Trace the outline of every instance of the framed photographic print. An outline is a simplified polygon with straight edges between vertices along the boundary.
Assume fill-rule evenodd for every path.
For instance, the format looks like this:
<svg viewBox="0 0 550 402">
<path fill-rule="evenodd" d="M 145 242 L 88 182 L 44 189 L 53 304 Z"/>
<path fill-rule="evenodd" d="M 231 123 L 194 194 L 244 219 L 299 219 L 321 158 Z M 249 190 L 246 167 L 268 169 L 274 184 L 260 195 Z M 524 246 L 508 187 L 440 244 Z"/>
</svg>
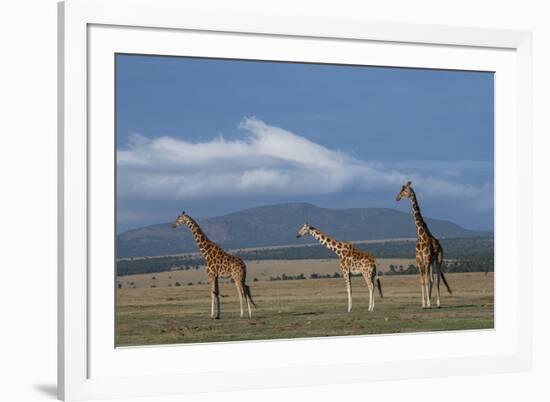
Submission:
<svg viewBox="0 0 550 402">
<path fill-rule="evenodd" d="M 525 370 L 531 366 L 531 318 L 530 314 L 531 237 L 531 36 L 529 32 L 260 15 L 243 15 L 184 8 L 178 1 L 71 1 L 60 4 L 60 148 L 59 394 L 64 400 L 162 395 L 197 392 Z M 236 381 L 246 373 L 248 382 Z"/>
</svg>

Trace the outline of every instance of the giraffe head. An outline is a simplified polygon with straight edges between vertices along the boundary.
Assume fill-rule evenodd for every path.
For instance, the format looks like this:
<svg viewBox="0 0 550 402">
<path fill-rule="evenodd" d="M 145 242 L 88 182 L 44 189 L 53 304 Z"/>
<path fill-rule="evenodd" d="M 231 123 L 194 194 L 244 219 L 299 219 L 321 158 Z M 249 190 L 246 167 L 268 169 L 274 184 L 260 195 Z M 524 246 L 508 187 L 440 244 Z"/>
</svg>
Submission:
<svg viewBox="0 0 550 402">
<path fill-rule="evenodd" d="M 404 185 L 403 185 L 400 191 L 397 195 L 396 197 L 396 201 L 400 201 L 403 198 L 411 198 L 414 193 L 414 192 L 411 186 L 411 181 L 409 181 Z"/>
<path fill-rule="evenodd" d="M 182 211 L 182 212 L 176 219 L 173 225 L 172 226 L 173 228 L 177 228 L 179 226 L 183 224 L 186 224 L 189 218 L 188 215 L 186 215 L 185 211 Z"/>
<path fill-rule="evenodd" d="M 305 223 L 299 230 L 296 236 L 298 238 L 299 238 L 307 234 L 309 231 L 311 227 L 308 223 Z"/>
</svg>

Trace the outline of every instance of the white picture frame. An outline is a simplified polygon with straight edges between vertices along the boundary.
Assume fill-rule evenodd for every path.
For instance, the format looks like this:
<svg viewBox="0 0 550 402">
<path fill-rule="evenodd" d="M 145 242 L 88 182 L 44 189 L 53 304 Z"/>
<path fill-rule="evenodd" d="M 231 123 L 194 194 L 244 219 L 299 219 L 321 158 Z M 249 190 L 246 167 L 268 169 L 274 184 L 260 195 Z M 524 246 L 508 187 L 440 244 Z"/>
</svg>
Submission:
<svg viewBox="0 0 550 402">
<path fill-rule="evenodd" d="M 420 25 L 358 20 L 327 20 L 294 16 L 238 14 L 187 8 L 177 0 L 72 0 L 59 4 L 59 330 L 58 390 L 60 399 L 71 400 L 102 398 L 156 396 L 186 393 L 364 381 L 529 370 L 532 362 L 531 327 L 532 218 L 531 117 L 531 33 L 523 31 Z M 362 64 L 392 65 L 415 67 L 496 70 L 495 92 L 495 272 L 495 330 L 388 336 L 373 336 L 173 346 L 132 349 L 115 349 L 112 335 L 114 298 L 98 298 L 93 295 L 108 292 L 115 286 L 108 272 L 90 268 L 112 257 L 112 196 L 113 164 L 98 163 L 108 157 L 113 141 L 113 75 L 111 55 L 120 51 L 159 54 L 186 54 L 246 58 L 352 63 L 360 56 Z M 421 345 L 453 343 L 453 350 L 442 353 Z M 255 357 L 244 366 L 234 365 L 234 356 L 244 353 Z M 182 363 L 182 357 L 193 363 L 193 369 Z M 360 353 L 341 353 L 346 350 L 365 351 Z M 320 58 L 320 49 L 331 50 Z M 396 355 L 384 354 L 390 347 Z M 358 47 L 369 52 L 353 52 Z M 248 381 L 239 381 L 245 373 Z"/>
</svg>

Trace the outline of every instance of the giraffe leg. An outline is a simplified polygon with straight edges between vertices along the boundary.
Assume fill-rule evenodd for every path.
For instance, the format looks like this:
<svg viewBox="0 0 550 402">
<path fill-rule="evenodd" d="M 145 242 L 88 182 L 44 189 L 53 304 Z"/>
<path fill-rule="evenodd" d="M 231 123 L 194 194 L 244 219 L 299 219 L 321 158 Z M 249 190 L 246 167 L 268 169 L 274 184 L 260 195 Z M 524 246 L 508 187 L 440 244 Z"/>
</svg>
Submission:
<svg viewBox="0 0 550 402">
<path fill-rule="evenodd" d="M 240 305 L 240 316 L 241 318 L 244 317 L 243 302 L 244 293 L 244 289 L 243 284 L 241 279 L 240 278 L 238 279 L 234 279 L 238 294 Z"/>
<path fill-rule="evenodd" d="M 215 318 L 215 309 L 217 290 L 216 291 L 217 286 L 216 284 L 218 279 L 214 276 L 210 277 L 209 276 L 209 281 L 211 288 L 211 318 Z"/>
<path fill-rule="evenodd" d="M 426 272 L 426 302 L 427 308 L 431 308 L 431 299 L 433 282 L 432 277 L 432 270 L 433 262 L 429 261 L 428 261 Z"/>
<path fill-rule="evenodd" d="M 376 270 L 373 271 L 375 272 L 371 272 L 370 280 L 371 288 L 370 290 L 371 294 L 372 302 L 372 306 L 371 311 L 375 310 L 374 309 L 375 303 L 375 294 L 374 296 L 375 290 L 375 285 L 374 281 L 375 281 Z"/>
<path fill-rule="evenodd" d="M 348 300 L 348 312 L 351 312 L 352 308 L 352 293 L 351 284 L 351 280 L 348 280 L 347 286 Z"/>
<path fill-rule="evenodd" d="M 373 293 L 374 287 L 372 282 L 370 282 L 369 285 L 368 289 L 369 291 L 369 311 L 373 311 L 374 309 L 374 291 Z"/>
<path fill-rule="evenodd" d="M 441 272 L 441 265 L 439 264 L 437 264 L 436 281 L 436 287 L 437 307 L 439 308 L 441 307 L 440 300 L 440 292 Z"/>
<path fill-rule="evenodd" d="M 431 302 L 430 298 L 431 288 L 431 281 L 428 274 L 426 272 L 425 276 L 424 285 L 425 289 L 426 305 L 425 307 L 427 308 L 431 308 Z"/>
<path fill-rule="evenodd" d="M 347 293 L 348 297 L 348 312 L 351 312 L 352 308 L 352 299 L 351 280 L 351 274 L 348 272 L 343 271 L 343 277 L 346 284 Z"/>
<path fill-rule="evenodd" d="M 422 308 L 429 308 L 430 306 L 430 302 L 428 296 L 429 292 L 428 285 L 428 281 L 427 276 L 425 272 L 421 273 L 421 280 L 422 300 Z"/>
<path fill-rule="evenodd" d="M 220 303 L 219 284 L 218 277 L 216 277 L 214 282 L 215 284 L 215 290 L 216 306 L 216 310 L 215 319 L 219 319 L 220 317 Z"/>
<path fill-rule="evenodd" d="M 374 265 L 369 268 L 370 273 L 370 279 L 371 291 L 370 289 L 372 301 L 372 306 L 371 311 L 375 310 L 374 309 L 375 303 L 375 298 L 374 294 L 375 292 L 374 288 L 375 288 L 376 272 L 376 265 Z M 381 287 L 379 289 L 381 292 Z"/>
<path fill-rule="evenodd" d="M 369 306 L 368 311 L 373 311 L 374 309 L 374 285 L 373 276 L 371 273 L 363 272 L 363 276 L 367 285 L 369 293 Z"/>
<path fill-rule="evenodd" d="M 420 277 L 420 281 L 422 300 L 422 308 L 426 308 L 425 295 L 425 282 L 423 268 L 423 262 L 421 257 L 417 254 L 416 258 L 417 264 L 419 271 Z"/>
<path fill-rule="evenodd" d="M 432 276 L 434 275 L 430 275 L 428 279 L 428 300 L 431 302 L 433 286 L 433 280 Z"/>
<path fill-rule="evenodd" d="M 251 318 L 252 314 L 251 308 L 251 304 L 247 293 L 245 293 L 245 298 L 248 310 L 248 315 L 249 319 Z"/>
<path fill-rule="evenodd" d="M 215 295 L 213 289 L 211 292 L 211 313 L 210 317 L 213 318 L 214 318 L 215 314 Z"/>
</svg>

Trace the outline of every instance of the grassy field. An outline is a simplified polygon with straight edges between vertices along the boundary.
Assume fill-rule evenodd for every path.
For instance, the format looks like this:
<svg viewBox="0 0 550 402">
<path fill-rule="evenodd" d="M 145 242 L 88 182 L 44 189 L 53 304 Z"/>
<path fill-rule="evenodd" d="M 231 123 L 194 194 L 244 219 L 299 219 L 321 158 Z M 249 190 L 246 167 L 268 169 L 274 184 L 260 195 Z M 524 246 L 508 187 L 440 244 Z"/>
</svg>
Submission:
<svg viewBox="0 0 550 402">
<path fill-rule="evenodd" d="M 247 281 L 252 283 L 255 277 L 258 280 L 267 280 L 271 277 L 281 276 L 283 274 L 296 276 L 301 273 L 309 278 L 310 274 L 315 273 L 325 275 L 340 272 L 339 263 L 338 259 L 317 259 L 315 260 L 264 260 L 246 261 L 247 269 Z M 156 273 L 140 274 L 121 276 L 116 279 L 121 288 L 134 287 L 139 288 L 148 287 L 167 287 L 174 286 L 177 282 L 181 285 L 186 285 L 190 283 L 206 282 L 207 278 L 202 268 L 198 270 L 192 269 L 185 271 L 168 271 Z M 415 264 L 415 259 L 391 258 L 377 258 L 377 272 L 388 272 L 390 265 L 402 266 L 405 268 L 410 264 Z"/>
<path fill-rule="evenodd" d="M 368 312 L 368 293 L 362 277 L 353 277 L 353 312 L 347 313 L 347 300 L 343 279 L 317 279 L 282 281 L 249 281 L 258 308 L 254 310 L 252 319 L 240 319 L 238 300 L 234 285 L 226 282 L 221 285 L 221 320 L 210 320 L 210 292 L 207 284 L 196 285 L 168 286 L 174 279 L 167 279 L 175 273 L 166 272 L 166 279 L 152 279 L 150 273 L 138 281 L 139 275 L 118 278 L 122 283 L 133 282 L 135 287 L 123 287 L 117 290 L 117 346 L 187 343 L 327 336 L 493 328 L 493 274 L 474 273 L 446 274 L 454 294 L 442 293 L 442 308 L 422 309 L 420 305 L 420 291 L 418 275 L 385 276 L 381 278 L 385 299 L 376 296 L 376 306 L 373 312 Z M 204 282 L 204 272 L 198 271 L 192 274 L 200 274 Z"/>
</svg>

